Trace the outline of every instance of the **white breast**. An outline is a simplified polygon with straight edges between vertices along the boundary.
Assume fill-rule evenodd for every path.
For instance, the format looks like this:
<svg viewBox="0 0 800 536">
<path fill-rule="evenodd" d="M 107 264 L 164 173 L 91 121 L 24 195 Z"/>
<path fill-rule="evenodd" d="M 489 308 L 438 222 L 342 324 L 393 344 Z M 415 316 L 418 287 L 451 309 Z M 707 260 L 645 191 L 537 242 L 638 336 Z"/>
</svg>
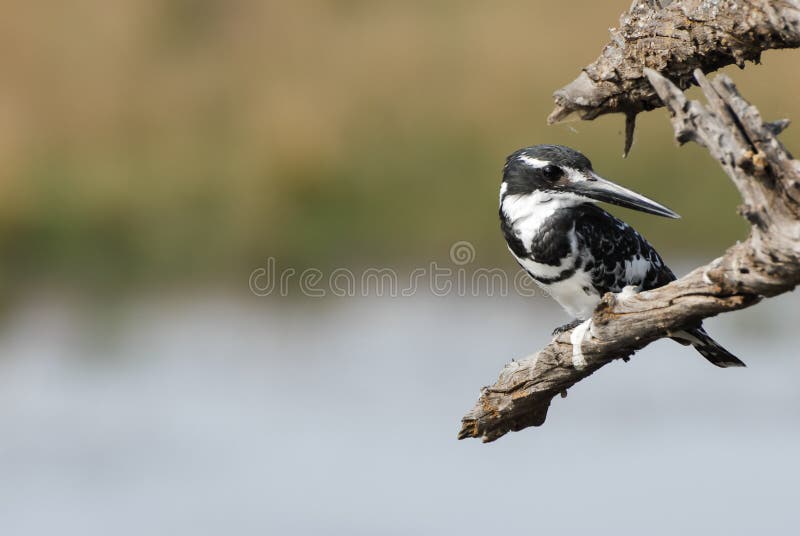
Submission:
<svg viewBox="0 0 800 536">
<path fill-rule="evenodd" d="M 590 318 L 594 309 L 601 299 L 600 295 L 593 287 L 590 273 L 578 269 L 571 277 L 551 284 L 541 283 L 535 277 L 542 279 L 556 277 L 565 270 L 571 268 L 574 264 L 575 256 L 566 257 L 558 267 L 537 263 L 528 259 L 518 257 L 511 251 L 513 255 L 528 273 L 533 274 L 534 280 L 544 293 L 555 299 L 572 317 L 584 320 Z"/>
<path fill-rule="evenodd" d="M 572 277 L 549 285 L 539 284 L 544 292 L 552 296 L 572 317 L 584 320 L 590 318 L 595 308 L 602 298 L 592 285 L 590 274 L 579 269 Z"/>
</svg>

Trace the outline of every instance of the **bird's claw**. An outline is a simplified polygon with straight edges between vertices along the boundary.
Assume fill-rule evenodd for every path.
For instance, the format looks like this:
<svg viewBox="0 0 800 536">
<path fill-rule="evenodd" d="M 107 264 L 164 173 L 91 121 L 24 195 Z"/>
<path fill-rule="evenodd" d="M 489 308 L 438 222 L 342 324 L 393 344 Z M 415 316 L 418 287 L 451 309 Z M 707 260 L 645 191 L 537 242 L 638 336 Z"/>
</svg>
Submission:
<svg viewBox="0 0 800 536">
<path fill-rule="evenodd" d="M 578 319 L 575 319 L 566 324 L 558 327 L 553 330 L 552 335 L 555 336 L 570 330 L 578 326 L 582 321 Z"/>
</svg>

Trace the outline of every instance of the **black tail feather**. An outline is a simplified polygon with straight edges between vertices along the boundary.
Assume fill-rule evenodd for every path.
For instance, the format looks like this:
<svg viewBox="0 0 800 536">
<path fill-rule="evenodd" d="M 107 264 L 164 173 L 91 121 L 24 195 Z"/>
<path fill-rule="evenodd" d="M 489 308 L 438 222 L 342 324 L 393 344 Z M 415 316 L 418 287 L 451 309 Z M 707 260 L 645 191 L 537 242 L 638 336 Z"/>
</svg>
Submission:
<svg viewBox="0 0 800 536">
<path fill-rule="evenodd" d="M 704 357 L 710 362 L 715 365 L 722 368 L 733 367 L 745 367 L 746 364 L 728 351 L 711 338 L 702 327 L 683 330 L 673 335 L 674 339 L 684 344 L 690 344 Z"/>
</svg>

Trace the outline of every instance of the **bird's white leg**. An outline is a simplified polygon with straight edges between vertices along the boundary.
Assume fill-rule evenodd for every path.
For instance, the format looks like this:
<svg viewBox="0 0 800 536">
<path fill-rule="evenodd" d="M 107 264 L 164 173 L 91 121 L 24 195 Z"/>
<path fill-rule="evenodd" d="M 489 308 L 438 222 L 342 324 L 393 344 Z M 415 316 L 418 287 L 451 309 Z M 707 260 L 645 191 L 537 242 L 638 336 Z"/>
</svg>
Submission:
<svg viewBox="0 0 800 536">
<path fill-rule="evenodd" d="M 586 367 L 587 363 L 582 351 L 582 344 L 586 336 L 586 334 L 591 328 L 592 324 L 592 320 L 590 319 L 581 323 L 575 327 L 570 336 L 570 341 L 573 348 L 572 361 L 575 369 L 580 370 Z"/>
<path fill-rule="evenodd" d="M 570 336 L 570 341 L 573 347 L 573 352 L 572 359 L 574 367 L 579 370 L 584 368 L 587 364 L 585 357 L 582 351 L 582 344 L 586 337 L 587 331 L 591 336 L 592 320 L 590 319 L 580 323 L 576 323 L 570 326 L 574 328 Z M 624 287 L 618 295 L 620 298 L 625 299 L 634 296 L 640 292 L 640 286 L 629 285 Z"/>
</svg>

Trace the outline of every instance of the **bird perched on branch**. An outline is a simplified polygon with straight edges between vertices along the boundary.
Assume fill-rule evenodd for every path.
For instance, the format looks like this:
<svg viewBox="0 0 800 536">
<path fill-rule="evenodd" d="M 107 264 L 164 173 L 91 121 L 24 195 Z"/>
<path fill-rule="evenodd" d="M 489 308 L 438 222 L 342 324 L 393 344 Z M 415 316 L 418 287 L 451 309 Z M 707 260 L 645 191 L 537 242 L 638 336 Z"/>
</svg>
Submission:
<svg viewBox="0 0 800 536">
<path fill-rule="evenodd" d="M 669 218 L 680 218 L 675 212 L 641 195 L 602 178 L 594 172 L 590 161 L 581 153 L 565 146 L 553 145 L 538 145 L 518 150 L 508 157 L 503 171 L 499 212 L 502 230 L 512 255 L 542 289 L 552 296 L 576 320 L 557 329 L 555 333 L 573 328 L 590 317 L 606 291 L 617 293 L 629 286 L 644 290 L 660 287 L 676 279 L 655 249 L 632 227 L 594 204 L 604 202 Z M 691 345 L 713 364 L 721 367 L 744 366 L 742 362 L 712 339 L 699 324 L 670 335 L 678 342 Z"/>
</svg>

